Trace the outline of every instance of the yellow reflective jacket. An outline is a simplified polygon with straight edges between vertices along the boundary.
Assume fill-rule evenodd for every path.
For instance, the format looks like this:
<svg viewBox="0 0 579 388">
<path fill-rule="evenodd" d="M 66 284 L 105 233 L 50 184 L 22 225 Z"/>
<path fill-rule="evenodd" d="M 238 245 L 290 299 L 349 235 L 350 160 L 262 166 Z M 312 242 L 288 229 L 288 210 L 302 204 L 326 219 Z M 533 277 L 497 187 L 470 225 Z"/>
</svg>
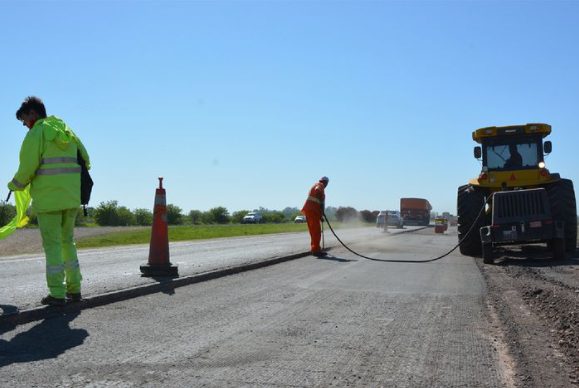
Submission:
<svg viewBox="0 0 579 388">
<path fill-rule="evenodd" d="M 51 116 L 37 121 L 34 126 L 27 134 L 22 144 L 20 155 L 20 165 L 12 181 L 8 183 L 8 188 L 13 191 L 23 191 L 30 183 L 30 194 L 33 201 L 32 205 L 37 212 L 48 212 L 80 207 L 80 173 L 81 169 L 77 161 L 77 149 L 85 161 L 88 169 L 90 169 L 90 162 L 88 154 L 83 144 L 70 128 L 61 119 Z"/>
</svg>

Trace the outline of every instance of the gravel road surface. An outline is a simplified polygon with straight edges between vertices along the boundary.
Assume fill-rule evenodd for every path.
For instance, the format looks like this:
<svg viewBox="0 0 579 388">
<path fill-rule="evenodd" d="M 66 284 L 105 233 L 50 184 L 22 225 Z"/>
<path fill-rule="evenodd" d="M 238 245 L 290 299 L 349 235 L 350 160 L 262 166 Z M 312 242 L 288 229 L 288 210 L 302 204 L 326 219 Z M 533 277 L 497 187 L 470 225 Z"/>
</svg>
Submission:
<svg viewBox="0 0 579 388">
<path fill-rule="evenodd" d="M 388 264 L 363 260 L 337 247 L 328 259 L 307 258 L 176 289 L 173 293 L 156 294 L 18 326 L 0 327 L 0 381 L 9 387 L 50 386 L 76 387 L 239 386 L 302 387 L 306 386 L 411 387 L 577 387 L 579 383 L 579 256 L 571 253 L 564 261 L 552 261 L 548 250 L 535 246 L 522 249 L 503 249 L 495 265 L 482 265 L 482 259 L 465 258 L 456 252 L 432 264 Z M 346 242 L 362 254 L 378 258 L 419 260 L 440 255 L 457 243 L 453 227 L 444 235 L 433 235 L 432 228 L 408 234 L 386 236 L 370 228 L 366 237 L 351 235 Z M 281 240 L 263 241 L 258 245 L 220 242 L 236 263 L 235 245 L 249 251 L 263 244 L 281 244 L 285 236 Z M 35 261 L 29 256 L 0 258 L 4 271 L 8 262 Z M 43 287 L 43 266 L 29 281 Z M 204 246 L 203 251 L 210 257 L 221 248 Z"/>
<path fill-rule="evenodd" d="M 309 251 L 309 234 L 305 232 L 207 240 L 170 243 L 170 261 L 179 266 L 179 275 L 186 276 L 246 264 L 270 258 Z M 141 277 L 140 266 L 148 261 L 149 244 L 120 247 L 97 249 L 87 249 L 79 251 L 79 259 L 83 276 L 82 291 L 84 297 L 97 295 L 146 284 L 156 283 L 155 279 Z M 40 299 L 47 294 L 45 275 L 45 261 L 43 252 L 34 254 L 0 257 L 0 310 L 29 309 L 40 305 Z M 383 234 L 379 228 L 364 228 L 340 229 L 338 232 L 341 239 L 347 243 L 364 239 L 380 238 Z M 327 232 L 325 242 L 329 247 L 338 245 L 338 241 Z M 391 234 L 417 229 L 415 226 L 402 230 L 393 230 Z"/>
<path fill-rule="evenodd" d="M 343 250 L 333 249 L 331 258 L 319 259 L 308 257 L 265 268 L 176 289 L 172 294 L 157 294 L 5 329 L 0 340 L 0 379 L 12 387 L 47 386 L 74 387 L 173 387 L 177 386 L 294 387 L 316 386 L 401 387 L 514 387 L 512 363 L 503 345 L 502 334 L 488 309 L 485 282 L 473 259 L 454 254 L 432 264 L 388 264 L 360 259 Z M 432 228 L 419 232 L 395 236 L 381 236 L 352 246 L 363 253 L 377 258 L 421 260 L 443 253 L 455 244 L 456 235 L 434 235 Z"/>
<path fill-rule="evenodd" d="M 550 253 L 546 248 L 538 246 L 529 246 L 503 250 L 496 265 L 483 265 L 481 259 L 476 259 L 488 284 L 490 301 L 500 320 L 505 337 L 517 366 L 518 387 L 577 387 L 579 383 L 579 257 L 577 253 L 568 254 L 565 261 L 553 261 Z"/>
</svg>

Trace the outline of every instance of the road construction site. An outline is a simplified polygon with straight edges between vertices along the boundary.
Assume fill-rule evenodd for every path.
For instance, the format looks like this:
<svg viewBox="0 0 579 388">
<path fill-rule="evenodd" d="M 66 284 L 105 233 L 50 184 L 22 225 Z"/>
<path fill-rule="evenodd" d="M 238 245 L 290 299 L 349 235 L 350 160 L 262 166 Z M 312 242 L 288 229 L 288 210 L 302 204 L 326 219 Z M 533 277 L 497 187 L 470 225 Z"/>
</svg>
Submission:
<svg viewBox="0 0 579 388">
<path fill-rule="evenodd" d="M 180 277 L 211 273 L 212 271 L 233 269 L 279 258 L 307 255 L 308 233 L 286 233 L 258 236 L 170 243 L 171 262 L 178 266 Z M 141 277 L 140 266 L 148 261 L 149 245 L 138 245 L 99 249 L 87 249 L 79 251 L 79 259 L 81 263 L 83 276 L 83 297 L 89 299 L 94 296 L 117 292 L 137 287 L 160 283 L 163 279 L 156 279 Z M 39 307 L 39 300 L 47 292 L 43 280 L 45 268 L 44 252 L 33 254 L 1 257 L 2 269 L 0 276 L 0 293 L 2 297 L 2 304 L 12 311 L 23 311 Z M 347 241 L 354 241 L 381 237 L 381 230 L 370 228 L 371 234 L 366 227 L 339 231 Z M 333 236 L 327 234 L 326 247 L 331 248 L 340 244 Z M 395 230 L 391 233 L 399 233 L 415 229 L 410 228 L 405 230 Z M 19 230 L 18 233 L 31 235 L 25 230 Z"/>
<path fill-rule="evenodd" d="M 44 291 L 42 254 L 2 257 L 2 309 L 37 312 L 28 320 L 4 319 L 0 325 L 0 377 L 12 387 L 47 386 L 295 386 L 476 387 L 574 387 L 578 376 L 577 336 L 577 258 L 569 253 L 564 261 L 553 262 L 546 248 L 504 249 L 493 265 L 482 265 L 482 259 L 463 256 L 457 250 L 439 261 L 423 264 L 374 262 L 357 257 L 339 246 L 337 241 L 326 232 L 325 240 L 330 256 L 315 258 L 302 251 L 309 237 L 304 233 L 213 240 L 171 244 L 171 261 L 179 265 L 180 277 L 169 282 L 235 268 L 239 270 L 176 287 L 160 287 L 160 291 L 128 294 L 126 290 L 166 284 L 165 280 L 140 277 L 138 267 L 146 258 L 148 247 L 142 246 L 80 251 L 80 259 L 85 279 L 83 291 L 89 302 L 74 308 L 38 307 L 38 298 Z M 380 259 L 424 260 L 446 253 L 457 244 L 456 228 L 451 227 L 443 234 L 434 234 L 434 228 L 407 228 L 386 233 L 376 227 L 338 231 L 340 238 L 357 252 Z M 251 265 L 277 259 L 283 259 L 260 268 Z"/>
</svg>

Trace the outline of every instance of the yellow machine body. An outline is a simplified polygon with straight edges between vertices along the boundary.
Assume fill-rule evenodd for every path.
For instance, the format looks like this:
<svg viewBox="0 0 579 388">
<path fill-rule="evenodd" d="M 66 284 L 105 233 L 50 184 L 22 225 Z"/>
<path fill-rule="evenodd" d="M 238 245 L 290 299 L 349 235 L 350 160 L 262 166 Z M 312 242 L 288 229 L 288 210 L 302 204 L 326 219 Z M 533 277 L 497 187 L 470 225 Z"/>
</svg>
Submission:
<svg viewBox="0 0 579 388">
<path fill-rule="evenodd" d="M 547 124 L 530 124 L 511 126 L 481 128 L 472 132 L 472 139 L 483 146 L 482 153 L 488 152 L 487 144 L 495 142 L 516 140 L 534 142 L 541 147 L 537 152 L 537 162 L 535 166 L 527 166 L 524 168 L 516 169 L 489 168 L 486 162 L 488 158 L 483 153 L 483 167 L 481 172 L 478 177 L 470 180 L 469 184 L 483 188 L 488 188 L 489 192 L 502 191 L 503 187 L 510 188 L 514 187 L 527 188 L 534 188 L 541 187 L 546 184 L 559 180 L 558 174 L 553 174 L 546 168 L 543 156 L 543 148 L 542 141 L 538 140 L 547 137 L 551 132 L 551 126 Z"/>
</svg>

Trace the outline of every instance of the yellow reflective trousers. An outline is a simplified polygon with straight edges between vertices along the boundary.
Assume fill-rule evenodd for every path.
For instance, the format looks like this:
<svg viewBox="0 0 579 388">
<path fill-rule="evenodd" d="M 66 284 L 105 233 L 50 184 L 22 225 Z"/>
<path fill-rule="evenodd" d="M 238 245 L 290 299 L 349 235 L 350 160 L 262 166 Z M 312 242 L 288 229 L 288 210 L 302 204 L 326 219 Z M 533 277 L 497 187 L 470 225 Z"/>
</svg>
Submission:
<svg viewBox="0 0 579 388">
<path fill-rule="evenodd" d="M 82 278 L 74 238 L 74 229 L 76 216 L 78 208 L 59 211 L 38 213 L 38 221 L 41 233 L 43 245 L 46 257 L 46 275 L 47 283 L 51 296 L 55 298 L 65 298 L 67 292 L 72 293 L 81 293 L 81 282 Z"/>
</svg>

